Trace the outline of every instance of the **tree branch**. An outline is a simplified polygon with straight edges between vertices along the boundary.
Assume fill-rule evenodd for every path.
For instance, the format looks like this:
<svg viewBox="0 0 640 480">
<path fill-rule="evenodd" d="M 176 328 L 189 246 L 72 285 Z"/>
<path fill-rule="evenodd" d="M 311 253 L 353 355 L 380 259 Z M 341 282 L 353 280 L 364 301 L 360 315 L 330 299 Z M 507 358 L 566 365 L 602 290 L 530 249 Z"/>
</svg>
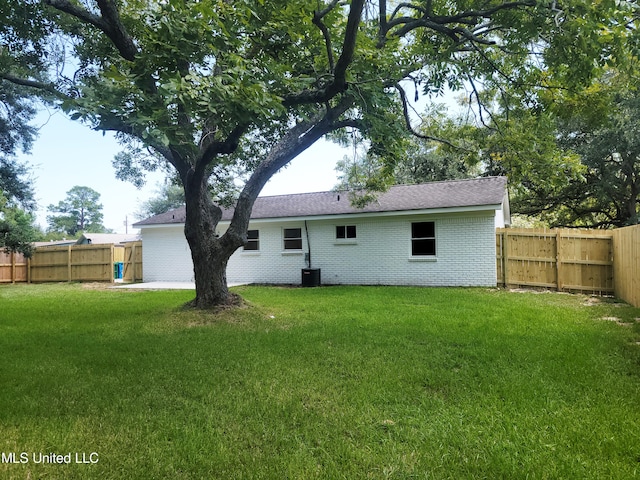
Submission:
<svg viewBox="0 0 640 480">
<path fill-rule="evenodd" d="M 0 72 L 0 79 L 5 80 L 17 85 L 28 87 L 48 92 L 61 99 L 66 99 L 71 98 L 70 96 L 61 91 L 56 88 L 55 84 L 43 82 L 21 78 L 11 74 L 7 73 Z"/>
<path fill-rule="evenodd" d="M 232 242 L 232 238 L 226 239 L 227 234 L 231 237 L 245 234 L 248 225 L 251 209 L 258 195 L 268 180 L 279 170 L 328 133 L 344 127 L 353 122 L 352 120 L 339 120 L 340 116 L 353 106 L 354 100 L 349 97 L 344 97 L 338 105 L 319 114 L 315 118 L 300 122 L 286 133 L 271 150 L 254 171 L 246 183 L 239 197 L 230 226 L 226 233 L 221 240 Z"/>
<path fill-rule="evenodd" d="M 165 158 L 167 162 L 173 166 L 182 178 L 184 178 L 191 166 L 176 150 L 159 142 L 156 142 L 150 137 L 143 138 L 142 132 L 133 130 L 135 129 L 126 123 L 121 119 L 115 116 L 101 116 L 99 124 L 93 128 L 94 130 L 105 131 L 111 131 L 135 138 L 155 151 Z"/>
<path fill-rule="evenodd" d="M 133 61 L 138 51 L 132 39 L 127 32 L 121 20 L 116 4 L 114 0 L 96 0 L 102 16 L 98 16 L 81 7 L 73 3 L 69 0 L 44 0 L 44 3 L 60 11 L 68 14 L 87 24 L 93 25 L 107 35 L 124 59 Z"/>
<path fill-rule="evenodd" d="M 499 11 L 527 7 L 533 7 L 538 3 L 534 0 L 524 0 L 504 3 L 491 8 L 480 10 L 469 10 L 456 15 L 444 16 L 432 15 L 431 1 L 427 2 L 427 8 L 409 3 L 400 3 L 395 9 L 389 21 L 385 21 L 386 28 L 385 35 L 395 27 L 402 27 L 394 34 L 399 37 L 403 37 L 412 31 L 419 28 L 428 28 L 446 35 L 453 39 L 456 43 L 460 43 L 460 37 L 472 41 L 485 44 L 492 44 L 496 42 L 480 37 L 477 33 L 456 25 L 460 24 L 472 26 L 477 25 L 480 18 L 489 18 Z M 395 18 L 402 9 L 412 9 L 423 14 L 419 17 L 411 17 L 405 16 Z"/>
<path fill-rule="evenodd" d="M 365 0 L 353 0 L 351 4 L 351 8 L 349 12 L 342 48 L 342 52 L 336 63 L 333 76 L 333 80 L 323 88 L 319 89 L 302 91 L 302 93 L 291 95 L 284 98 L 283 103 L 286 106 L 292 106 L 304 104 L 325 103 L 339 94 L 347 90 L 346 72 L 353 60 L 358 30 L 362 16 Z"/>
<path fill-rule="evenodd" d="M 472 10 L 460 13 L 460 14 L 449 16 L 438 16 L 434 18 L 435 21 L 447 23 L 453 23 L 457 22 L 462 23 L 467 23 L 466 18 L 485 18 L 490 17 L 499 11 L 513 9 L 521 7 L 534 7 L 538 2 L 535 0 L 523 0 L 519 1 L 507 2 L 494 7 L 481 10 Z"/>
<path fill-rule="evenodd" d="M 322 21 L 323 16 L 321 12 L 314 12 L 314 16 L 312 21 L 320 30 L 324 37 L 330 71 L 333 72 L 335 68 L 335 63 L 334 59 L 332 43 L 330 33 L 327 27 Z M 334 0 L 332 3 L 336 4 L 338 0 Z M 324 11 L 326 12 L 326 8 Z"/>
<path fill-rule="evenodd" d="M 471 75 L 467 74 L 467 78 L 471 86 L 473 93 L 472 95 L 475 96 L 478 107 L 478 111 L 482 125 L 490 130 L 496 131 L 502 133 L 498 124 L 495 120 L 492 113 L 487 109 L 485 109 L 480 97 L 480 94 Z M 482 112 L 484 108 L 493 122 L 493 126 L 487 125 L 485 121 Z M 508 117 L 508 108 L 506 113 Z"/>
<path fill-rule="evenodd" d="M 221 141 L 213 141 L 202 151 L 195 163 L 195 173 L 198 175 L 203 175 L 206 168 L 218 155 L 228 155 L 234 152 L 238 147 L 241 137 L 247 130 L 250 124 L 238 124 L 231 132 L 225 140 Z"/>
<path fill-rule="evenodd" d="M 44 0 L 44 3 L 60 11 L 75 17 L 85 23 L 90 24 L 102 30 L 106 29 L 106 25 L 103 19 L 99 16 L 92 13 L 76 4 L 72 3 L 68 0 Z"/>
<path fill-rule="evenodd" d="M 117 6 L 114 0 L 97 0 L 103 18 L 109 27 L 105 32 L 112 41 L 121 54 L 126 60 L 133 61 L 138 52 L 137 48 L 122 22 L 120 16 Z"/>
<path fill-rule="evenodd" d="M 414 130 L 410 120 L 408 107 L 408 103 L 406 93 L 402 87 L 398 83 L 394 86 L 399 93 L 402 102 L 403 110 L 403 114 L 407 130 L 414 136 L 421 139 L 425 140 L 434 141 L 444 144 L 452 148 L 459 150 L 462 148 L 447 140 L 427 135 L 422 134 Z"/>
<path fill-rule="evenodd" d="M 332 11 L 338 4 L 342 0 L 332 0 L 324 9 L 316 12 L 316 13 L 321 20 L 323 18 Z"/>
<path fill-rule="evenodd" d="M 349 13 L 345 35 L 341 54 L 336 65 L 335 72 L 335 79 L 336 87 L 341 91 L 342 87 L 346 87 L 346 72 L 353 59 L 358 31 L 362 16 L 365 0 L 353 0 L 351 4 L 351 8 Z"/>
<path fill-rule="evenodd" d="M 378 40 L 377 47 L 382 48 L 386 42 L 387 22 L 387 4 L 386 0 L 379 0 L 379 21 Z"/>
<path fill-rule="evenodd" d="M 454 27 L 450 27 L 440 22 L 425 18 L 415 20 L 415 19 L 400 18 L 397 22 L 389 22 L 390 28 L 397 25 L 403 24 L 405 25 L 396 32 L 397 37 L 403 37 L 412 31 L 418 28 L 427 28 L 443 34 L 449 37 L 456 43 L 461 43 L 462 38 L 473 42 L 488 45 L 496 44 L 494 40 L 488 40 L 476 35 L 467 29 L 458 26 Z"/>
</svg>

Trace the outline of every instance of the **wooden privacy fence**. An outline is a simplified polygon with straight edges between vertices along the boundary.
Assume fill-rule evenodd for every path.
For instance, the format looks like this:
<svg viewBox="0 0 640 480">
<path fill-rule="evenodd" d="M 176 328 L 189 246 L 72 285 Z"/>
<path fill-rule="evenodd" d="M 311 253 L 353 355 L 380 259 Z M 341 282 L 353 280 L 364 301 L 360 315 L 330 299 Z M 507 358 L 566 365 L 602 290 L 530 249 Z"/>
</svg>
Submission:
<svg viewBox="0 0 640 480">
<path fill-rule="evenodd" d="M 0 249 L 0 283 L 28 282 L 28 262 L 22 254 L 16 253 L 7 253 Z"/>
<path fill-rule="evenodd" d="M 560 290 L 589 292 L 603 294 L 613 294 L 631 304 L 640 307 L 640 225 L 608 231 L 586 230 L 572 230 L 498 229 L 496 235 L 497 285 L 553 288 Z M 8 254 L 0 250 L 0 283 L 80 281 L 114 281 L 114 263 L 123 262 L 123 280 L 129 282 L 142 281 L 142 241 L 128 243 L 123 247 L 111 245 L 90 245 L 37 248 L 31 261 L 18 254 Z"/>
<path fill-rule="evenodd" d="M 47 247 L 38 248 L 30 260 L 30 282 L 38 282 L 83 281 L 114 281 L 114 264 L 116 259 L 113 245 L 91 244 L 89 245 L 82 245 Z"/>
<path fill-rule="evenodd" d="M 635 306 L 640 307 L 640 225 L 627 227 L 613 230 L 613 236 L 614 266 L 613 264 L 615 292 L 616 296 Z"/>
<path fill-rule="evenodd" d="M 129 274 L 127 281 L 142 280 L 141 242 L 133 242 L 124 246 L 109 244 L 100 244 L 41 247 L 36 248 L 31 259 L 26 259 L 20 254 L 8 254 L 0 251 L 0 282 L 53 282 L 76 281 L 92 281 L 113 282 L 117 264 L 129 265 Z"/>
<path fill-rule="evenodd" d="M 579 291 L 606 294 L 614 294 L 614 256 L 612 231 L 558 229 L 554 230 L 522 229 L 497 229 L 496 239 L 498 285 L 553 288 L 562 291 Z"/>
</svg>

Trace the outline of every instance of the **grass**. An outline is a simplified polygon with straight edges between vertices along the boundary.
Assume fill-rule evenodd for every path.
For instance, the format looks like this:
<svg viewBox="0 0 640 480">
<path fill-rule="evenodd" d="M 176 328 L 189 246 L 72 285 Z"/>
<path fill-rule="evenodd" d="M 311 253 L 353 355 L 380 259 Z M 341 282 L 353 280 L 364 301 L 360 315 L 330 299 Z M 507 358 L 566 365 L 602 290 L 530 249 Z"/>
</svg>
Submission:
<svg viewBox="0 0 640 480">
<path fill-rule="evenodd" d="M 611 300 L 597 301 L 578 295 L 519 293 L 482 289 L 436 289 L 376 287 L 329 287 L 301 289 L 250 286 L 236 289 L 248 302 L 248 307 L 208 315 L 179 308 L 193 293 L 88 289 L 81 285 L 9 285 L 0 287 L 0 449 L 6 460 L 0 466 L 0 478 L 201 479 L 251 479 L 566 478 L 632 478 L 640 474 L 640 310 Z M 71 464 L 34 463 L 40 453 L 72 454 Z M 10 452 L 28 454 L 28 464 L 5 463 Z M 75 463 L 75 453 L 93 459 L 98 463 Z"/>
</svg>

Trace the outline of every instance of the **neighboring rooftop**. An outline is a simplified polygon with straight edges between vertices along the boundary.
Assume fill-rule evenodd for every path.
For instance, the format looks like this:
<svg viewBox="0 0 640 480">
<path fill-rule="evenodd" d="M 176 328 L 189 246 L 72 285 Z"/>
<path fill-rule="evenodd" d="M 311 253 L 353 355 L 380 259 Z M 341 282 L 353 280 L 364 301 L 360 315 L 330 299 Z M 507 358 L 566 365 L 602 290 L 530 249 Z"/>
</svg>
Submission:
<svg viewBox="0 0 640 480">
<path fill-rule="evenodd" d="M 507 181 L 506 177 L 483 177 L 475 179 L 436 182 L 414 185 L 398 185 L 390 187 L 388 191 L 379 194 L 377 199 L 362 208 L 352 206 L 348 193 L 335 191 L 258 197 L 252 210 L 251 219 L 259 219 L 319 216 L 418 210 L 499 205 L 503 202 L 506 190 Z M 144 220 L 133 225 L 135 228 L 150 225 L 185 223 L 185 206 Z M 222 220 L 231 220 L 233 209 L 224 209 Z"/>
<path fill-rule="evenodd" d="M 120 244 L 128 242 L 139 241 L 141 238 L 139 234 L 111 234 L 89 233 L 85 233 L 78 239 L 67 239 L 43 242 L 35 242 L 33 246 L 40 247 L 64 246 L 71 245 L 102 244 Z"/>
<path fill-rule="evenodd" d="M 68 239 L 65 239 L 61 240 L 54 240 L 39 242 L 35 242 L 32 244 L 36 247 L 50 247 L 65 246 L 72 245 L 76 244 L 77 239 L 73 239 L 67 240 Z"/>
<path fill-rule="evenodd" d="M 140 240 L 140 234 L 115 234 L 93 233 L 85 233 L 77 240 L 76 244 L 80 245 L 85 244 L 118 244 Z"/>
</svg>

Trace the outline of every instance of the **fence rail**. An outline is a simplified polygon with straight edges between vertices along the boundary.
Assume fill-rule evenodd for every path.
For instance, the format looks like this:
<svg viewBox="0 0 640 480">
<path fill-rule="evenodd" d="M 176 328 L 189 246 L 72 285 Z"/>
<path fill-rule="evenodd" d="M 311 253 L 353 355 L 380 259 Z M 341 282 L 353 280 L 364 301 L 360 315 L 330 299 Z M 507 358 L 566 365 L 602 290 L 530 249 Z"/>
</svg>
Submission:
<svg viewBox="0 0 640 480">
<path fill-rule="evenodd" d="M 578 291 L 609 294 L 614 293 L 614 267 L 613 236 L 611 231 L 576 230 L 564 229 L 547 230 L 525 229 L 498 229 L 496 235 L 498 285 L 553 288 L 562 291 Z"/>
</svg>

